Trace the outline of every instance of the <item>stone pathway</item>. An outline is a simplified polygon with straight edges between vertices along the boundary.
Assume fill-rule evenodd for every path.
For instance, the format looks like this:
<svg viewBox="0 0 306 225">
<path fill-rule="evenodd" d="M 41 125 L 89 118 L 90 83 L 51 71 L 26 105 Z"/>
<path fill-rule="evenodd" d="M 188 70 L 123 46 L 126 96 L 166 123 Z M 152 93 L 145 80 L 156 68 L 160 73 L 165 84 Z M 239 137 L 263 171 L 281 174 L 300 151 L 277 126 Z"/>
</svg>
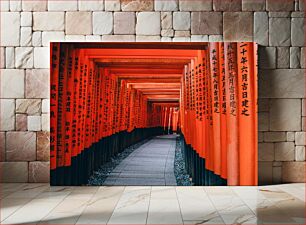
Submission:
<svg viewBox="0 0 306 225">
<path fill-rule="evenodd" d="M 176 186 L 176 179 L 174 173 L 174 161 L 175 155 L 176 135 L 165 135 L 161 136 L 157 136 L 139 147 L 139 148 L 135 150 L 116 167 L 108 177 L 103 184 L 104 185 L 150 185 L 148 186 L 159 185 Z"/>
</svg>

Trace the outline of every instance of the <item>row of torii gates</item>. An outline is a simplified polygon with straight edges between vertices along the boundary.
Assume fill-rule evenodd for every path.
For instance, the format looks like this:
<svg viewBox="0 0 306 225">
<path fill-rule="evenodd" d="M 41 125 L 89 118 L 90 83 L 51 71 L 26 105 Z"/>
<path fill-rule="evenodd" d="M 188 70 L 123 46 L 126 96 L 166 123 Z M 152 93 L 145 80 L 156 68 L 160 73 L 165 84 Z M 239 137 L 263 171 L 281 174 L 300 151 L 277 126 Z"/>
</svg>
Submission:
<svg viewBox="0 0 306 225">
<path fill-rule="evenodd" d="M 81 185 L 86 183 L 90 175 L 113 156 L 121 152 L 127 147 L 148 137 L 174 131 L 180 133 L 188 172 L 196 185 L 257 185 L 257 46 L 249 41 L 238 43 L 51 43 L 51 130 L 50 163 L 52 185 Z"/>
</svg>

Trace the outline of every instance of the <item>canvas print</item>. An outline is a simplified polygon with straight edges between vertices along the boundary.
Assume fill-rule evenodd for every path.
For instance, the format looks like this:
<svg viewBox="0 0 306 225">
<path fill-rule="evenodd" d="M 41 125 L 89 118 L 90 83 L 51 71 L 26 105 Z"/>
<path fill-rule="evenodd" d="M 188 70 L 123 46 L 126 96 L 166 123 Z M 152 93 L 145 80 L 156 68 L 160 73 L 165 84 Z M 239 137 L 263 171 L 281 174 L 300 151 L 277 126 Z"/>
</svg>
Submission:
<svg viewBox="0 0 306 225">
<path fill-rule="evenodd" d="M 252 42 L 147 43 L 77 43 L 53 42 L 50 46 L 51 53 L 50 144 L 50 185 L 120 185 L 197 186 L 258 185 L 257 161 L 257 45 Z"/>
</svg>

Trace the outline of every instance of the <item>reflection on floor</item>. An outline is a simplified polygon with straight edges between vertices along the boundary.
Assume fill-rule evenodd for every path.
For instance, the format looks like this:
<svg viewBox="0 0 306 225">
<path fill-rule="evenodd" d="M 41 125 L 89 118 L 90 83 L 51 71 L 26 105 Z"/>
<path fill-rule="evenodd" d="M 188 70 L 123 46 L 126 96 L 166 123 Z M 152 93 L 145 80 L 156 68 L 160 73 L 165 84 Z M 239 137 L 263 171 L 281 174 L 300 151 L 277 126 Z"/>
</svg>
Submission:
<svg viewBox="0 0 306 225">
<path fill-rule="evenodd" d="M 168 186 L 176 186 L 176 179 L 174 173 L 174 163 L 175 153 L 176 139 L 176 135 L 164 135 L 162 136 L 157 136 L 142 145 L 134 151 L 117 166 L 108 177 L 105 181 L 103 185 L 140 185 L 149 186 L 153 185 Z"/>
<path fill-rule="evenodd" d="M 46 184 L 1 184 L 1 224 L 16 224 L 20 223 L 43 224 L 161 224 L 258 224 L 305 224 L 305 184 L 289 184 L 269 186 L 253 187 L 150 187 L 117 186 L 113 187 L 51 187 Z"/>
</svg>

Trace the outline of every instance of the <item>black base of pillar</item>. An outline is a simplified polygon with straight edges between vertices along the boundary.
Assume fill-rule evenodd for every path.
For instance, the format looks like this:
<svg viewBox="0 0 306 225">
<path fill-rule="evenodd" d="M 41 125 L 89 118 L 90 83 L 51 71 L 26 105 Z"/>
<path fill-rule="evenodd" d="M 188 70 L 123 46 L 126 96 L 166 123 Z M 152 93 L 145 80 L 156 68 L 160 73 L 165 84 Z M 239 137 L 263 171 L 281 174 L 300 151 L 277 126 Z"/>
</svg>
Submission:
<svg viewBox="0 0 306 225">
<path fill-rule="evenodd" d="M 226 186 L 227 184 L 227 180 L 216 174 L 212 171 L 209 170 L 205 168 L 206 163 L 204 158 L 200 157 L 198 153 L 193 149 L 191 145 L 186 144 L 184 137 L 182 135 L 181 139 L 181 143 L 182 151 L 184 154 L 185 163 L 187 172 L 190 176 L 192 179 L 193 184 L 196 186 Z"/>
</svg>

